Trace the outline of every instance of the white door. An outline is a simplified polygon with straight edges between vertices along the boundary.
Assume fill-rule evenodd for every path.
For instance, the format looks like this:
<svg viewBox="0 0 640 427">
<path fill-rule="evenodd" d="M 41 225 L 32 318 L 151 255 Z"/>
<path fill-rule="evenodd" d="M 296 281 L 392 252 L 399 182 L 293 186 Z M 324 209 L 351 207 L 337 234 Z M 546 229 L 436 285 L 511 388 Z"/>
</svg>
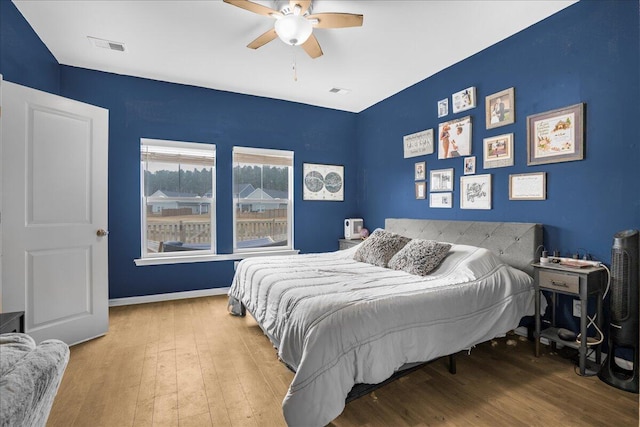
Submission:
<svg viewBox="0 0 640 427">
<path fill-rule="evenodd" d="M 0 74 L 0 313 L 4 312 L 3 311 L 2 296 L 2 276 L 3 278 L 2 269 L 3 260 L 2 253 L 2 240 L 3 242 L 2 231 L 3 228 L 2 223 L 2 199 L 3 199 L 1 191 L 2 191 L 2 179 L 3 175 L 2 162 L 3 157 L 2 154 L 2 119 L 1 114 L 2 98 L 3 76 L 4 75 Z"/>
<path fill-rule="evenodd" d="M 38 342 L 50 338 L 60 339 L 70 345 L 103 335 L 108 331 L 108 301 L 107 238 L 101 230 L 107 230 L 107 178 L 108 110 L 4 81 L 2 85 L 1 131 L 2 151 L 2 308 L 4 312 L 25 311 L 25 330 Z"/>
</svg>

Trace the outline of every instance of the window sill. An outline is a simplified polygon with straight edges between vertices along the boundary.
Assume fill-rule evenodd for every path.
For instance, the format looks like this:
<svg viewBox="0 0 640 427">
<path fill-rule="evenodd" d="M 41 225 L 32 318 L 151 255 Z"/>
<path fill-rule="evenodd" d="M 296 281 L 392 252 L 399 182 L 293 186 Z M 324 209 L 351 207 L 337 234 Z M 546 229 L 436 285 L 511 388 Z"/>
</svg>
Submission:
<svg viewBox="0 0 640 427">
<path fill-rule="evenodd" d="M 219 261 L 241 260 L 245 258 L 264 256 L 293 255 L 297 255 L 299 250 L 292 249 L 290 250 L 251 252 L 246 252 L 230 254 L 208 254 L 183 256 L 179 256 L 140 258 L 134 260 L 136 266 L 159 265 L 204 262 Z"/>
</svg>

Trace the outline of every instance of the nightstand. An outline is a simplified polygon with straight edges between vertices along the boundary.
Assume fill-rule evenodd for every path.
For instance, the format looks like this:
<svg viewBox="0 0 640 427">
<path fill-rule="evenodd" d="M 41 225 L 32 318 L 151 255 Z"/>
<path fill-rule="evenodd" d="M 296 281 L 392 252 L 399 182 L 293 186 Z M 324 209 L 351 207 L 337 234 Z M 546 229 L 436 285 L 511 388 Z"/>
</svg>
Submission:
<svg viewBox="0 0 640 427">
<path fill-rule="evenodd" d="M 347 249 L 357 245 L 363 241 L 360 239 L 339 239 L 339 250 Z"/>
<path fill-rule="evenodd" d="M 540 352 L 540 338 L 544 337 L 549 341 L 554 349 L 557 343 L 579 350 L 579 366 L 581 375 L 585 374 L 587 360 L 587 347 L 595 347 L 597 365 L 601 364 L 601 345 L 588 343 L 587 334 L 588 318 L 587 320 L 588 298 L 595 297 L 596 311 L 596 319 L 595 323 L 602 332 L 603 304 L 602 298 L 607 276 L 605 268 L 599 267 L 572 268 L 556 264 L 546 264 L 534 263 L 535 309 L 535 356 L 538 357 Z M 556 327 L 556 294 L 563 294 L 579 298 L 581 307 L 580 328 L 581 342 L 563 340 L 558 335 L 558 327 Z M 551 326 L 541 331 L 540 304 L 540 295 L 541 291 L 551 292 L 552 302 L 552 315 Z"/>
</svg>

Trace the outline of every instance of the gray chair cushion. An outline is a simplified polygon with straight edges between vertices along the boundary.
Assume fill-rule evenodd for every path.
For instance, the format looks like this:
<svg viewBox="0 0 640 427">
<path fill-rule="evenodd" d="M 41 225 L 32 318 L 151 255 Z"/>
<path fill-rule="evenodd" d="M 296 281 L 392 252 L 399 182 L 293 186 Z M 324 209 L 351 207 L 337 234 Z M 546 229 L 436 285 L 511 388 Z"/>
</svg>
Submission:
<svg viewBox="0 0 640 427">
<path fill-rule="evenodd" d="M 18 362 L 36 348 L 36 343 L 29 335 L 17 333 L 1 334 L 0 337 L 0 378 L 4 377 L 12 369 L 18 364 Z"/>
<path fill-rule="evenodd" d="M 11 333 L 0 335 L 0 427 L 18 426 L 45 427 L 56 393 L 69 359 L 69 348 L 64 342 L 53 339 L 44 341 L 37 345 L 31 337 L 25 334 Z"/>
</svg>

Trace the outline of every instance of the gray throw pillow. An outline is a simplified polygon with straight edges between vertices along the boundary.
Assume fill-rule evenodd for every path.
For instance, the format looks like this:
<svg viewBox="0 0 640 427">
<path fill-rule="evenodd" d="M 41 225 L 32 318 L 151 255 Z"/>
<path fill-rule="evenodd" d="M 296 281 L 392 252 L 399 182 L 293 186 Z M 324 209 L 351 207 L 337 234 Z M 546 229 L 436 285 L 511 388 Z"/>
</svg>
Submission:
<svg viewBox="0 0 640 427">
<path fill-rule="evenodd" d="M 376 229 L 360 246 L 354 255 L 354 260 L 371 264 L 382 267 L 386 267 L 390 259 L 410 241 L 409 238 L 381 229 Z"/>
<path fill-rule="evenodd" d="M 389 269 L 402 270 L 408 273 L 423 276 L 427 275 L 437 267 L 446 256 L 451 248 L 450 244 L 431 240 L 417 239 L 413 239 L 391 258 L 388 264 Z"/>
</svg>

